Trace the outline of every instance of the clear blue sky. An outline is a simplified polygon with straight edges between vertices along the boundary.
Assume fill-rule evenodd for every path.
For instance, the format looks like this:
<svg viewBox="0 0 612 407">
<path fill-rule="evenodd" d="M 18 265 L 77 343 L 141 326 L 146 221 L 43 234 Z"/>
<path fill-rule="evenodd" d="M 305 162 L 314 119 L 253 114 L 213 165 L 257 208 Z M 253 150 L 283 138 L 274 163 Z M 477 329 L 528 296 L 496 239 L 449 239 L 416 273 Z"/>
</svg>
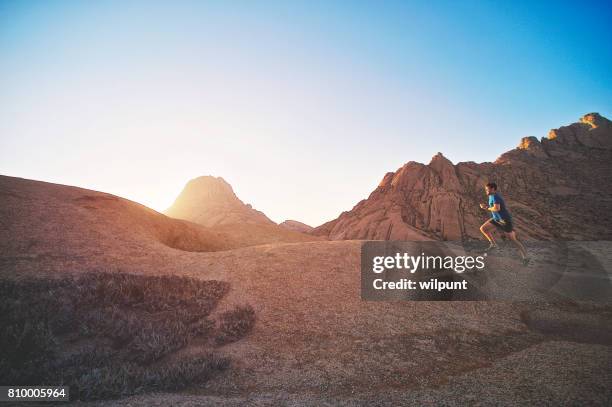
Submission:
<svg viewBox="0 0 612 407">
<path fill-rule="evenodd" d="M 386 173 L 411 160 L 426 162 L 439 150 L 453 161 L 492 161 L 503 152 L 516 146 L 521 136 L 545 136 L 549 129 L 573 122 L 592 110 L 612 117 L 612 7 L 609 2 L 435 2 L 370 2 L 142 1 L 0 1 L 0 173 L 74 185 L 118 194 L 163 211 L 189 179 L 201 175 L 221 175 L 232 184 L 239 197 L 278 221 L 290 218 L 316 225 L 333 218 L 367 196 Z"/>
</svg>

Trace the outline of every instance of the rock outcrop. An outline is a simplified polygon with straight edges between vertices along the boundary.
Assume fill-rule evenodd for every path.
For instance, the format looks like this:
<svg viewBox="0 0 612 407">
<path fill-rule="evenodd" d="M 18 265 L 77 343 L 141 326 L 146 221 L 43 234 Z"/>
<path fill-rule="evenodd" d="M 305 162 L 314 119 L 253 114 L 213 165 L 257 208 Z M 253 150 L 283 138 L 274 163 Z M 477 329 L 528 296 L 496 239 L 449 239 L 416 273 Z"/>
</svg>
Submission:
<svg viewBox="0 0 612 407">
<path fill-rule="evenodd" d="M 343 213 L 336 219 L 318 227 L 311 233 L 334 239 L 414 240 L 418 239 L 459 240 L 480 238 L 478 227 L 487 219 L 488 214 L 479 208 L 479 203 L 486 201 L 482 186 L 491 180 L 497 183 L 514 217 L 516 228 L 522 236 L 537 239 L 562 239 L 595 240 L 612 238 L 612 192 L 609 188 L 612 183 L 612 122 L 595 112 L 582 117 L 579 122 L 550 131 L 549 136 L 540 140 L 534 137 L 523 138 L 517 148 L 503 154 L 493 163 L 462 162 L 454 165 L 440 153 L 434 156 L 429 164 L 409 162 L 395 172 L 387 173 L 377 188 L 351 210 Z"/>
<path fill-rule="evenodd" d="M 276 225 L 264 213 L 256 210 L 249 204 L 244 204 L 235 194 L 230 184 L 220 177 L 202 176 L 189 181 L 172 206 L 164 212 L 167 215 L 174 218 L 188 220 L 209 227 L 232 224 L 259 224 Z"/>
</svg>

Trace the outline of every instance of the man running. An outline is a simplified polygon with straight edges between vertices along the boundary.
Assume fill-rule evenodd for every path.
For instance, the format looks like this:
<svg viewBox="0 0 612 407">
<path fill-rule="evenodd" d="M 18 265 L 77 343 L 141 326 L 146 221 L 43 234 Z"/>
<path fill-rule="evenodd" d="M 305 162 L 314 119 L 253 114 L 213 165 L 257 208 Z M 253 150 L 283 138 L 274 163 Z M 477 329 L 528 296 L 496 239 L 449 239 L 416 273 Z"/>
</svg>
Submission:
<svg viewBox="0 0 612 407">
<path fill-rule="evenodd" d="M 492 234 L 492 229 L 497 228 L 504 232 L 518 247 L 524 265 L 528 265 L 529 261 L 525 247 L 519 240 L 516 233 L 513 229 L 512 218 L 506 207 L 504 200 L 497 191 L 497 184 L 492 182 L 485 185 L 485 191 L 488 196 L 488 204 L 480 204 L 480 208 L 487 210 L 491 213 L 491 218 L 483 224 L 480 228 L 481 233 L 486 237 L 490 244 L 486 251 L 490 251 L 498 248 L 496 243 Z"/>
</svg>

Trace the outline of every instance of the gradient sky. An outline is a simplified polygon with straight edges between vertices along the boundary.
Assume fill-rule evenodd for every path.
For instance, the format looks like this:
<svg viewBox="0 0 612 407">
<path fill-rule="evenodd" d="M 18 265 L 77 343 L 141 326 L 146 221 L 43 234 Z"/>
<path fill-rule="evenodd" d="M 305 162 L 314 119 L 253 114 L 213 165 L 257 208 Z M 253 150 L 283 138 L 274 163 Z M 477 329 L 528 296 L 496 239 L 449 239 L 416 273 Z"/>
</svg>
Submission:
<svg viewBox="0 0 612 407">
<path fill-rule="evenodd" d="M 124 1 L 0 1 L 0 174 L 50 181 L 114 193 L 162 211 L 168 207 L 188 180 L 200 175 L 221 175 L 232 185 L 238 196 L 276 221 L 295 219 L 314 225 L 330 220 L 368 196 L 385 174 L 412 160 L 426 162 L 439 150 L 453 161 L 490 161 L 517 145 L 521 136 L 545 136 L 549 129 L 573 122 L 592 110 L 612 117 L 612 7 L 609 2 L 435 2 L 386 2 Z"/>
</svg>

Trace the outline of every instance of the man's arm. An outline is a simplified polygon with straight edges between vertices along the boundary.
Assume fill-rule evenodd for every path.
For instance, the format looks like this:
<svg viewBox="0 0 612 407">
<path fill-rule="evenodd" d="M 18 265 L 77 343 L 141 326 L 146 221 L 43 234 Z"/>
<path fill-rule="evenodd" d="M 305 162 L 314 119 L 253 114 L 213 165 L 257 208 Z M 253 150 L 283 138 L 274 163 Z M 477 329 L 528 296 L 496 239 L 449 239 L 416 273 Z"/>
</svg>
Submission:
<svg viewBox="0 0 612 407">
<path fill-rule="evenodd" d="M 485 209 L 491 212 L 499 212 L 500 208 L 500 204 L 499 203 L 495 203 L 492 207 L 491 205 L 490 207 L 485 204 L 480 204 L 481 209 Z"/>
</svg>

